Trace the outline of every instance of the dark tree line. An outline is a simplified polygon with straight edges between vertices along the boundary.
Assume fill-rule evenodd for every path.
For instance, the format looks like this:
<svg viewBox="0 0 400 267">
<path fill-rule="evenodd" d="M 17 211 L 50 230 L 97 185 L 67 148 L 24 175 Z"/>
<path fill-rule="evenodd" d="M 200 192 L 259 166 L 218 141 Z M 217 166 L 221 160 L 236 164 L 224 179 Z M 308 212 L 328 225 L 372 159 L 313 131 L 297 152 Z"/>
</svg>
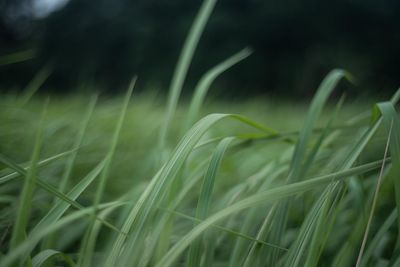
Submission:
<svg viewBox="0 0 400 267">
<path fill-rule="evenodd" d="M 189 90 L 206 70 L 246 46 L 250 46 L 254 51 L 253 55 L 221 76 L 216 82 L 215 88 L 222 94 L 250 95 L 267 93 L 306 96 L 310 95 L 327 72 L 336 67 L 346 68 L 358 78 L 358 87 L 363 91 L 392 93 L 400 83 L 398 65 L 400 58 L 400 0 L 373 1 L 369 0 L 346 0 L 330 1 L 308 0 L 299 1 L 293 0 L 272 1 L 254 0 L 220 0 L 217 4 L 198 47 L 185 87 Z M 4 89 L 16 84 L 23 85 L 42 66 L 50 61 L 55 70 L 46 86 L 55 90 L 74 90 L 79 83 L 91 81 L 112 92 L 122 88 L 134 73 L 139 74 L 140 88 L 153 87 L 167 88 L 183 42 L 201 2 L 200 0 L 134 0 L 70 0 L 64 8 L 42 19 L 35 19 L 29 11 L 33 0 L 1 0 L 0 48 L 2 54 L 27 48 L 35 48 L 38 56 L 33 60 L 22 63 L 0 67 L 0 79 Z"/>
</svg>

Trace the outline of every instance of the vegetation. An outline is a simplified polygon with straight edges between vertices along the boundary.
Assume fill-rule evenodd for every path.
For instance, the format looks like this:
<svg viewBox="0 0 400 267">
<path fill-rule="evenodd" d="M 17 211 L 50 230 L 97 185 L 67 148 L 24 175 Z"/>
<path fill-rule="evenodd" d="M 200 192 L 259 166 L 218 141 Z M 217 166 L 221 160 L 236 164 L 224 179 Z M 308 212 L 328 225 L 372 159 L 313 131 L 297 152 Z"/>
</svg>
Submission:
<svg viewBox="0 0 400 267">
<path fill-rule="evenodd" d="M 193 54 L 214 4 L 214 0 L 205 0 L 185 44 L 171 84 L 166 107 L 159 103 L 158 98 L 150 95 L 132 96 L 137 78 L 133 78 L 123 99 L 106 100 L 98 96 L 43 100 L 33 96 L 49 72 L 45 67 L 20 96 L 3 95 L 1 102 L 0 161 L 0 207 L 1 247 L 0 266 L 158 266 L 398 266 L 400 262 L 400 221 L 398 214 L 400 206 L 400 120 L 395 108 L 400 96 L 400 89 L 388 100 L 377 103 L 364 111 L 365 105 L 346 105 L 343 96 L 333 106 L 327 101 L 339 81 L 353 79 L 345 70 L 335 69 L 325 77 L 309 105 L 282 104 L 262 101 L 227 105 L 219 101 L 206 105 L 204 100 L 211 83 L 221 73 L 251 53 L 246 49 L 219 64 L 206 73 L 199 83 L 189 104 L 177 104 Z"/>
</svg>

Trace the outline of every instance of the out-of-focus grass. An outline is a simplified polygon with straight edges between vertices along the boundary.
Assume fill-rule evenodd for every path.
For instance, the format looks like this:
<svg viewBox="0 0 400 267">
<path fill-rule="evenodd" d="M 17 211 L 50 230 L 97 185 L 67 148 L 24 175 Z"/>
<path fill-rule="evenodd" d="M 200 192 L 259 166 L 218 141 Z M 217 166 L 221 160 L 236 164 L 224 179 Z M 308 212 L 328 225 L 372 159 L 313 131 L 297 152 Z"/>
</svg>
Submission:
<svg viewBox="0 0 400 267">
<path fill-rule="evenodd" d="M 118 193 L 135 180 L 145 179 L 154 172 L 157 167 L 153 161 L 153 153 L 158 153 L 155 143 L 165 110 L 160 100 L 155 98 L 153 94 L 143 94 L 134 96 L 128 109 L 118 144 L 113 168 L 117 170 L 118 183 L 112 185 Z M 291 102 L 280 99 L 261 98 L 232 103 L 210 99 L 202 109 L 201 116 L 217 112 L 242 114 L 282 132 L 295 132 L 301 125 L 306 113 L 308 103 L 302 102 Z M 0 101 L 0 120 L 2 121 L 0 135 L 0 145 L 1 151 L 19 162 L 28 162 L 30 153 L 33 147 L 32 141 L 40 119 L 40 110 L 43 104 L 42 97 L 35 97 L 26 105 L 22 108 L 14 108 L 15 101 L 5 95 Z M 57 153 L 71 149 L 73 145 L 82 122 L 85 111 L 90 101 L 90 96 L 75 96 L 61 97 L 53 96 L 49 101 L 47 115 L 44 124 L 44 135 L 45 143 L 43 147 L 42 158 L 49 157 Z M 100 96 L 79 149 L 73 172 L 83 172 L 102 159 L 107 151 L 114 130 L 116 117 L 120 109 L 122 98 L 110 98 Z M 172 122 L 171 133 L 169 139 L 170 143 L 177 142 L 182 122 L 185 117 L 188 103 L 183 103 L 177 110 L 176 119 Z M 234 133 L 244 132 L 249 128 L 238 126 L 235 122 L 226 121 L 212 130 L 212 134 L 216 136 L 224 133 L 224 128 L 228 127 Z M 344 117 L 344 114 L 357 114 L 365 108 L 365 103 L 355 105 L 346 105 L 340 116 Z M 322 125 L 333 109 L 333 105 L 325 111 L 318 124 Z M 118 173 L 132 173 L 132 179 Z M 277 146 L 285 146 L 284 143 Z"/>
</svg>

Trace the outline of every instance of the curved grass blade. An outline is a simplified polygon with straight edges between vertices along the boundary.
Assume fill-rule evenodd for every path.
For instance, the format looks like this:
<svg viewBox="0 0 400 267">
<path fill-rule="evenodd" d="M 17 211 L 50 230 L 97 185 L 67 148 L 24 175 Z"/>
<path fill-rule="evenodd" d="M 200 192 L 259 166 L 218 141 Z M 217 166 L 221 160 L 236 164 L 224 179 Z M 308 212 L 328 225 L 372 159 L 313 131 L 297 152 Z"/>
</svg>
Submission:
<svg viewBox="0 0 400 267">
<path fill-rule="evenodd" d="M 229 145 L 234 139 L 230 137 L 222 140 L 218 145 L 213 154 L 209 165 L 206 173 L 204 179 L 201 189 L 196 211 L 196 218 L 201 220 L 205 219 L 208 215 L 211 202 L 211 197 L 214 185 L 216 175 L 221 163 L 223 157 L 225 152 Z M 200 266 L 201 248 L 202 238 L 201 236 L 195 241 L 194 241 L 189 250 L 188 261 L 188 266 L 191 267 Z"/>
<path fill-rule="evenodd" d="M 169 90 L 167 108 L 165 118 L 160 133 L 160 145 L 161 153 L 163 153 L 169 128 L 174 115 L 180 94 L 191 62 L 195 51 L 208 20 L 213 10 L 217 0 L 204 0 L 202 5 L 192 25 L 183 47 L 177 63 Z"/>
<path fill-rule="evenodd" d="M 197 119 L 199 114 L 200 108 L 211 85 L 216 78 L 224 72 L 241 61 L 250 56 L 252 52 L 250 48 L 245 48 L 214 67 L 205 73 L 198 83 L 194 90 L 194 94 L 190 103 L 184 129 L 185 130 L 189 129 Z"/>
<path fill-rule="evenodd" d="M 76 265 L 73 261 L 71 257 L 59 251 L 48 249 L 46 250 L 42 251 L 38 254 L 32 259 L 32 266 L 35 267 L 39 267 L 43 266 L 46 262 L 55 257 L 60 257 L 71 267 L 75 267 Z"/>
<path fill-rule="evenodd" d="M 299 178 L 298 175 L 300 171 L 302 160 L 305 157 L 306 153 L 307 146 L 311 137 L 312 132 L 316 123 L 329 96 L 333 91 L 336 86 L 341 79 L 345 77 L 349 80 L 352 81 L 351 75 L 343 70 L 337 69 L 331 71 L 322 82 L 317 91 L 317 92 L 312 101 L 305 120 L 304 124 L 299 136 L 299 140 L 296 146 L 290 167 L 290 170 L 288 180 L 290 182 L 295 181 Z"/>
</svg>

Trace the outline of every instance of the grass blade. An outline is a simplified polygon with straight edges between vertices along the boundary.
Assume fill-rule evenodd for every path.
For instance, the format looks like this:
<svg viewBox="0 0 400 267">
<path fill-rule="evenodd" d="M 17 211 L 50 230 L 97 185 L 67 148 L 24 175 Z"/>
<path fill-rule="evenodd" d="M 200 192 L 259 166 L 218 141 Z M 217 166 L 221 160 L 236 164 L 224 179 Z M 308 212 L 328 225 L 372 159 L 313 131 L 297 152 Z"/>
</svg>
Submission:
<svg viewBox="0 0 400 267">
<path fill-rule="evenodd" d="M 196 218 L 201 220 L 205 219 L 208 215 L 209 210 L 211 202 L 211 197 L 217 172 L 221 163 L 224 154 L 229 145 L 234 139 L 232 138 L 226 138 L 221 141 L 218 145 L 213 154 L 202 185 L 196 211 Z M 193 267 L 200 266 L 200 255 L 201 245 L 202 241 L 200 236 L 191 246 L 189 250 L 188 261 L 188 265 Z"/>
<path fill-rule="evenodd" d="M 160 133 L 160 144 L 161 152 L 162 154 L 164 149 L 169 127 L 174 115 L 180 94 L 191 62 L 195 51 L 208 20 L 216 3 L 216 0 L 204 0 L 202 5 L 193 23 L 180 54 L 173 76 L 169 91 L 167 107 L 165 118 Z"/>
<path fill-rule="evenodd" d="M 42 143 L 42 134 L 44 121 L 47 109 L 48 102 L 46 100 L 42 113 L 36 136 L 32 155 L 31 160 L 31 165 L 26 177 L 21 194 L 15 225 L 13 228 L 10 244 L 10 251 L 14 249 L 25 239 L 25 235 L 27 231 L 27 226 L 29 218 L 31 211 L 33 192 L 34 192 L 37 176 L 37 163 L 39 159 Z"/>
<path fill-rule="evenodd" d="M 250 56 L 252 52 L 250 48 L 245 48 L 214 67 L 205 73 L 198 83 L 194 90 L 194 94 L 191 102 L 189 106 L 188 114 L 186 117 L 186 121 L 184 129 L 185 130 L 189 129 L 197 119 L 199 114 L 200 108 L 211 85 L 216 78 L 224 72 L 241 61 L 245 59 Z"/>
<path fill-rule="evenodd" d="M 111 142 L 109 150 L 106 156 L 105 163 L 100 176 L 99 181 L 98 187 L 95 195 L 94 204 L 95 211 L 100 202 L 103 196 L 112 161 L 115 153 L 116 148 L 120 135 L 121 130 L 126 114 L 129 103 L 136 81 L 136 76 L 131 81 L 123 103 L 121 111 Z M 92 254 L 94 253 L 95 245 L 95 235 L 94 226 L 97 218 L 96 212 L 94 212 L 92 216 L 86 233 L 82 241 L 80 256 L 78 262 L 78 266 L 90 266 L 91 264 Z"/>
<path fill-rule="evenodd" d="M 38 254 L 32 259 L 32 266 L 35 267 L 39 267 L 43 266 L 46 262 L 50 260 L 51 258 L 59 256 L 63 258 L 63 259 L 69 266 L 74 267 L 76 266 L 71 257 L 66 254 L 62 253 L 62 252 L 50 249 L 49 249 L 42 251 Z"/>
<path fill-rule="evenodd" d="M 24 90 L 19 100 L 19 106 L 22 106 L 26 104 L 44 83 L 50 75 L 52 71 L 52 68 L 48 65 L 41 69 L 27 86 Z"/>
<path fill-rule="evenodd" d="M 4 66 L 12 64 L 26 61 L 31 59 L 35 57 L 36 53 L 34 49 L 29 49 L 27 50 L 19 51 L 17 52 L 1 56 L 0 59 L 0 66 Z"/>
</svg>

